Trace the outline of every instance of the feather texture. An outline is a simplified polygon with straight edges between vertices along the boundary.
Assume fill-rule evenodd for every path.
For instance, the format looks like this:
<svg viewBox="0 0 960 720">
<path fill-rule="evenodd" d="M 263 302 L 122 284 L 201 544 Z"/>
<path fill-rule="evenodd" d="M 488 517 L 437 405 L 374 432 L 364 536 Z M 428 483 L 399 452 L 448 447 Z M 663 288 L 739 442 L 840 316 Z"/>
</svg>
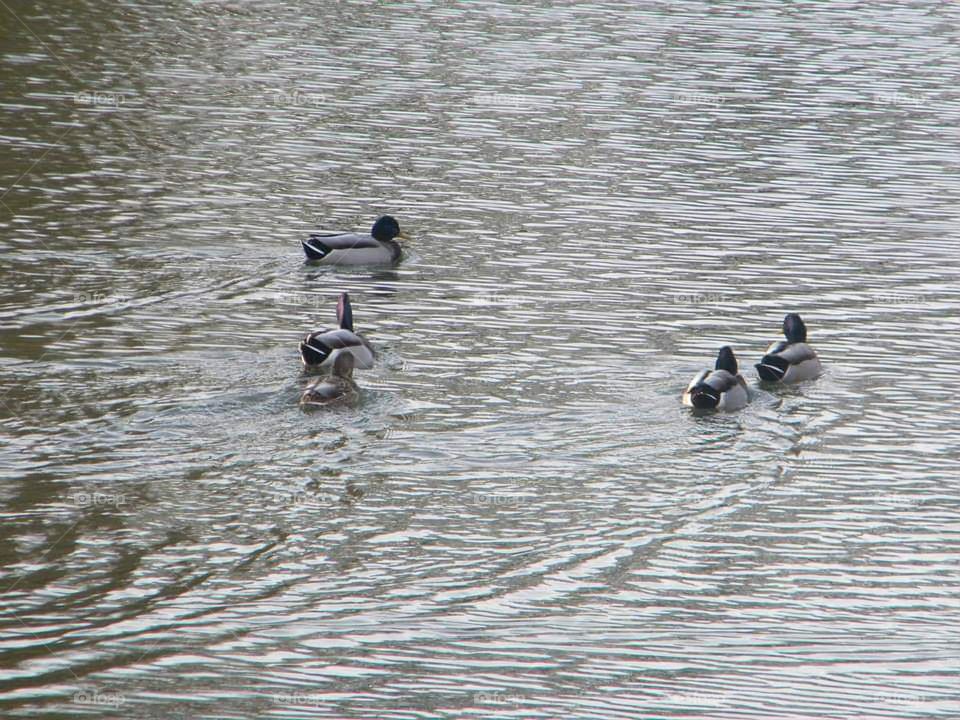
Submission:
<svg viewBox="0 0 960 720">
<path fill-rule="evenodd" d="M 301 340 L 299 347 L 302 363 L 309 369 L 323 369 L 333 367 L 341 355 L 346 354 L 350 355 L 353 361 L 352 368 L 369 369 L 374 366 L 375 356 L 373 348 L 365 338 L 353 330 L 353 312 L 348 293 L 341 293 L 338 300 L 337 315 L 340 327 L 332 330 L 321 330 L 310 333 Z"/>
<path fill-rule="evenodd" d="M 354 233 L 332 234 L 311 234 L 307 240 L 301 240 L 302 247 L 308 261 L 326 264 L 351 265 L 371 265 L 394 264 L 400 261 L 402 253 L 401 247 L 394 239 L 400 232 L 398 223 L 391 216 L 383 216 L 374 224 L 370 234 Z"/>
<path fill-rule="evenodd" d="M 806 327 L 799 315 L 791 313 L 784 318 L 783 329 L 786 340 L 772 343 L 761 360 L 755 367 L 762 381 L 792 383 L 814 378 L 822 373 L 822 366 L 816 352 L 806 341 Z"/>
<path fill-rule="evenodd" d="M 720 350 L 717 363 L 719 367 L 712 370 L 702 370 L 691 380 L 682 396 L 682 401 L 685 406 L 703 410 L 712 409 L 730 411 L 742 408 L 749 402 L 749 395 L 745 381 L 738 371 L 733 351 L 726 347 Z"/>
</svg>

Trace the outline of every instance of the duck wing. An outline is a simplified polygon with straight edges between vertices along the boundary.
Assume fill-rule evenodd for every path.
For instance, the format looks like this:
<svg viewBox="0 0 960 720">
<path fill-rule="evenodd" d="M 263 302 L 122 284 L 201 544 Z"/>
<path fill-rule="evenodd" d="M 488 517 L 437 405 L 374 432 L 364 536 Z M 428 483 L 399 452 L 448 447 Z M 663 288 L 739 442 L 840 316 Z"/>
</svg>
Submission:
<svg viewBox="0 0 960 720">
<path fill-rule="evenodd" d="M 717 409 L 727 411 L 738 410 L 746 405 L 749 401 L 749 395 L 745 381 L 739 373 L 735 375 L 725 370 L 716 370 L 706 382 L 716 389 L 721 394 Z"/>
<path fill-rule="evenodd" d="M 338 351 L 345 351 L 354 356 L 355 367 L 361 369 L 371 369 L 375 360 L 372 348 L 364 338 L 349 330 L 339 328 L 334 330 L 320 331 L 308 334 L 300 343 L 300 352 L 304 364 L 308 366 L 325 366 L 334 362 Z"/>
<path fill-rule="evenodd" d="M 779 342 L 769 348 L 767 353 L 755 367 L 761 380 L 772 382 L 783 381 L 792 381 L 802 377 L 813 376 L 819 373 L 819 360 L 813 348 L 807 344 L 802 342 L 792 343 Z M 802 373 L 795 370 L 802 367 Z"/>
<path fill-rule="evenodd" d="M 739 374 L 735 375 L 725 370 L 721 369 L 712 371 L 708 370 L 701 371 L 691 382 L 683 396 L 683 404 L 698 409 L 737 409 L 745 404 L 748 398 L 745 382 Z"/>
<path fill-rule="evenodd" d="M 779 352 L 779 356 L 783 358 L 793 365 L 798 365 L 808 360 L 811 360 L 817 357 L 816 353 L 811 346 L 806 343 L 791 343 Z"/>
<path fill-rule="evenodd" d="M 721 369 L 711 372 L 702 382 L 715 390 L 721 394 L 729 391 L 741 384 L 742 380 L 739 375 L 734 375 L 726 370 Z"/>
<path fill-rule="evenodd" d="M 344 234 L 311 234 L 307 240 L 301 242 L 304 252 L 309 260 L 321 260 L 332 252 L 339 250 L 366 249 L 377 249 L 383 246 L 370 235 L 355 233 L 346 233 Z"/>
</svg>

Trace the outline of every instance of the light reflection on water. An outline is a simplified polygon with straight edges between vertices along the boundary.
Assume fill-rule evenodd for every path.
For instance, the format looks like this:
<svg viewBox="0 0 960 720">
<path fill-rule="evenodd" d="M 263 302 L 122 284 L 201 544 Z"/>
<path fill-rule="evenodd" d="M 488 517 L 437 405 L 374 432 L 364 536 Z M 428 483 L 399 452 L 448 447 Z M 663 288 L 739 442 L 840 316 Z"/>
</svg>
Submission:
<svg viewBox="0 0 960 720">
<path fill-rule="evenodd" d="M 52 9 L 0 8 L 7 25 L 2 129 L 3 372 L 1 701 L 11 717 L 119 712 L 126 717 L 532 717 L 770 717 L 954 717 L 957 713 L 956 420 L 950 378 L 956 336 L 956 6 L 926 2 L 890 9 L 849 3 L 720 5 L 444 6 L 214 2 L 115 9 L 75 1 Z M 725 344 L 732 344 L 747 375 L 789 310 L 803 313 L 828 372 L 817 381 L 781 391 L 755 388 L 752 404 L 734 415 L 694 417 L 678 405 L 682 387 Z M 337 293 L 351 292 L 358 326 L 382 351 L 377 368 L 359 374 L 360 406 L 304 415 L 296 343 L 305 331 L 332 324 Z M 405 263 L 390 271 L 303 267 L 297 240 L 310 229 L 364 229 L 381 212 L 395 213 L 410 236 Z"/>
</svg>

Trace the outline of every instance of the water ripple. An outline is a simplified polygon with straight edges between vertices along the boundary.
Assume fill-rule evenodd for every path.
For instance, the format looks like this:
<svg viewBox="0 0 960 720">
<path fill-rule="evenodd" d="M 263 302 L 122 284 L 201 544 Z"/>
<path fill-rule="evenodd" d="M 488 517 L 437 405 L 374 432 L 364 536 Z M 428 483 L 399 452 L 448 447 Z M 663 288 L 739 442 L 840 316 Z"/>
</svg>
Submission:
<svg viewBox="0 0 960 720">
<path fill-rule="evenodd" d="M 952 367 L 957 326 L 956 233 L 957 9 L 947 4 L 722 4 L 375 6 L 355 2 L 288 4 L 208 0 L 163 8 L 128 2 L 123 12 L 78 0 L 54 9 L 5 8 L 31 29 L 8 38 L 2 64 L 20 83 L 1 98 L 0 225 L 7 293 L 0 299 L 1 457 L 0 702 L 11 717 L 82 716 L 111 710 L 127 717 L 698 717 L 956 717 L 957 540 Z M 694 417 L 679 406 L 681 388 L 728 343 L 748 377 L 788 311 L 802 312 L 827 370 L 819 380 L 789 389 L 752 388 L 753 403 L 731 416 Z M 358 406 L 304 415 L 297 341 L 307 331 L 332 325 L 338 292 L 352 295 L 357 325 L 380 351 L 378 367 L 358 374 Z M 304 267 L 298 240 L 311 229 L 364 229 L 382 212 L 396 214 L 409 236 L 404 263 L 392 270 Z"/>
</svg>

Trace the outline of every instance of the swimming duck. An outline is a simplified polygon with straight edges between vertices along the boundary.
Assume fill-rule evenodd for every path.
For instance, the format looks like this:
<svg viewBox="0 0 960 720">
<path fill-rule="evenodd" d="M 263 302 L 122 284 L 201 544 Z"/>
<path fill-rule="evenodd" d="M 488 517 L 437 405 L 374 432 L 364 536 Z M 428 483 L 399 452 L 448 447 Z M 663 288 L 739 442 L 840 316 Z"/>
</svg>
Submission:
<svg viewBox="0 0 960 720">
<path fill-rule="evenodd" d="M 787 340 L 774 342 L 756 367 L 760 379 L 766 381 L 791 383 L 814 378 L 822 372 L 822 365 L 814 349 L 806 343 L 807 335 L 806 325 L 797 313 L 789 313 L 783 321 L 783 332 Z"/>
<path fill-rule="evenodd" d="M 375 357 L 373 349 L 366 339 L 354 332 L 352 309 L 348 293 L 341 293 L 338 299 L 337 310 L 338 329 L 316 331 L 305 336 L 299 346 L 302 362 L 307 369 L 315 369 L 331 367 L 340 355 L 349 355 L 353 357 L 355 367 L 362 369 L 369 369 L 373 367 Z"/>
<path fill-rule="evenodd" d="M 344 353 L 338 356 L 333 366 L 332 374 L 317 380 L 305 390 L 300 399 L 300 405 L 305 406 L 324 406 L 342 402 L 349 402 L 356 399 L 358 392 L 357 387 L 352 378 L 352 373 L 354 366 L 354 359 L 352 355 Z"/>
<path fill-rule="evenodd" d="M 750 401 L 745 380 L 738 372 L 738 364 L 732 349 L 727 345 L 720 349 L 714 370 L 703 370 L 694 377 L 683 394 L 682 401 L 684 405 L 699 409 L 737 410 L 745 406 Z"/>
<path fill-rule="evenodd" d="M 401 235 L 399 225 L 395 218 L 386 214 L 376 220 L 369 235 L 357 233 L 333 234 L 311 234 L 308 240 L 301 242 L 308 261 L 344 265 L 395 264 L 401 259 L 401 246 L 393 239 Z"/>
</svg>

